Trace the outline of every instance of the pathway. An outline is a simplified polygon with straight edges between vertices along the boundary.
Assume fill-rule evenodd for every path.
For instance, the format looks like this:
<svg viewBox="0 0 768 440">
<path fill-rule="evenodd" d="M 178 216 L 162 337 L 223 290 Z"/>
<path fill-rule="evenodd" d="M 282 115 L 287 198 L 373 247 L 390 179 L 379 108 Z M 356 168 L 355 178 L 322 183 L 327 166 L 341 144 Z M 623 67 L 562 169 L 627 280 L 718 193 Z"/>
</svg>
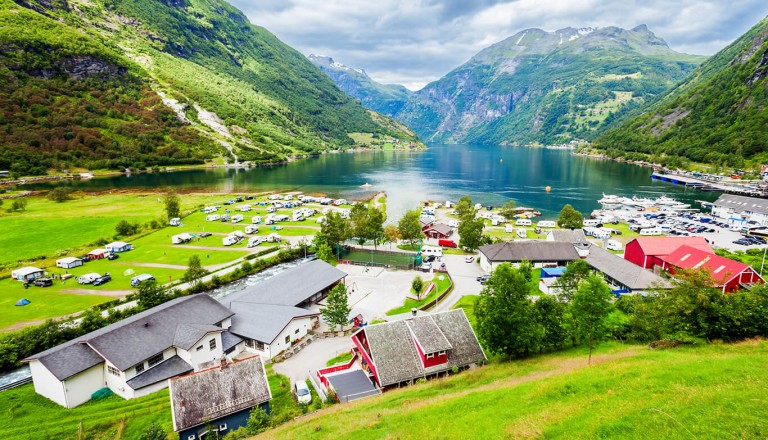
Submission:
<svg viewBox="0 0 768 440">
<path fill-rule="evenodd" d="M 299 380 L 303 380 L 309 377 L 310 372 L 326 366 L 326 362 L 332 358 L 342 353 L 350 350 L 353 346 L 350 337 L 333 337 L 335 338 L 316 339 L 310 344 L 294 355 L 282 362 L 273 364 L 274 371 L 288 377 L 292 384 Z"/>
</svg>

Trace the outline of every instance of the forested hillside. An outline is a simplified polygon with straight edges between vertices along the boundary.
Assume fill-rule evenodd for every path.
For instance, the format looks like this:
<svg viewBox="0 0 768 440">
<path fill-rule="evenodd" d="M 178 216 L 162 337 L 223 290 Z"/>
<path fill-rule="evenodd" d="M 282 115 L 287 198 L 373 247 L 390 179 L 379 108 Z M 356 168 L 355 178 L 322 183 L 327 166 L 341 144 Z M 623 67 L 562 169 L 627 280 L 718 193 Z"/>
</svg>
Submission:
<svg viewBox="0 0 768 440">
<path fill-rule="evenodd" d="M 594 146 L 615 157 L 626 157 L 636 159 L 647 159 L 663 163 L 680 164 L 680 157 L 694 161 L 739 168 L 747 164 L 758 164 L 768 162 L 768 112 L 766 108 L 768 102 L 768 18 L 765 18 L 745 34 L 699 67 L 683 82 L 658 100 L 649 110 L 601 136 L 595 141 Z"/>
<path fill-rule="evenodd" d="M 3 104 L 0 135 L 0 169 L 11 169 L 17 174 L 43 174 L 43 170 L 74 167 L 101 168 L 141 167 L 182 163 L 198 163 L 223 153 L 230 160 L 278 161 L 290 156 L 353 146 L 349 133 L 378 133 L 413 142 L 416 136 L 376 122 L 366 109 L 338 89 L 334 83 L 302 56 L 264 29 L 250 24 L 244 14 L 221 0 L 116 0 L 72 1 L 0 0 L 0 100 Z"/>
</svg>

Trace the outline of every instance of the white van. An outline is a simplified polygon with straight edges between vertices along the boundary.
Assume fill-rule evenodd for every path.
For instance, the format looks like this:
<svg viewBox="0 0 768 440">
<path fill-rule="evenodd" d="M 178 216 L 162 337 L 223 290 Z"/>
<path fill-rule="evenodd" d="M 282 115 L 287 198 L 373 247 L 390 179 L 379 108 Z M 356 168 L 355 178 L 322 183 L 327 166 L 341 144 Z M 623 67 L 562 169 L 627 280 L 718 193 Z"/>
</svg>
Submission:
<svg viewBox="0 0 768 440">
<path fill-rule="evenodd" d="M 621 243 L 615 240 L 608 240 L 606 243 L 606 248 L 607 250 L 620 251 L 624 248 L 623 247 Z"/>
<path fill-rule="evenodd" d="M 600 223 L 601 222 L 597 219 L 584 219 L 583 224 L 583 226 L 595 227 L 599 225 Z"/>
<path fill-rule="evenodd" d="M 261 216 L 253 216 L 252 219 L 252 224 L 260 224 L 262 221 Z"/>
<path fill-rule="evenodd" d="M 516 226 L 530 226 L 532 225 L 532 221 L 529 219 L 517 219 L 515 223 Z"/>
<path fill-rule="evenodd" d="M 556 226 L 556 222 L 554 221 L 539 221 L 537 224 L 538 227 L 543 228 L 555 228 Z"/>
<path fill-rule="evenodd" d="M 257 225 L 247 225 L 245 228 L 245 233 L 248 234 L 258 233 L 259 229 Z"/>
<path fill-rule="evenodd" d="M 421 252 L 423 256 L 433 255 L 437 257 L 442 257 L 443 255 L 443 250 L 441 247 L 423 246 Z"/>
<path fill-rule="evenodd" d="M 216 214 L 206 215 L 206 221 L 220 221 L 221 217 L 220 215 Z"/>
<path fill-rule="evenodd" d="M 663 233 L 662 229 L 658 227 L 654 227 L 650 228 L 646 228 L 640 229 L 639 234 L 643 236 L 653 236 L 662 235 Z"/>
</svg>

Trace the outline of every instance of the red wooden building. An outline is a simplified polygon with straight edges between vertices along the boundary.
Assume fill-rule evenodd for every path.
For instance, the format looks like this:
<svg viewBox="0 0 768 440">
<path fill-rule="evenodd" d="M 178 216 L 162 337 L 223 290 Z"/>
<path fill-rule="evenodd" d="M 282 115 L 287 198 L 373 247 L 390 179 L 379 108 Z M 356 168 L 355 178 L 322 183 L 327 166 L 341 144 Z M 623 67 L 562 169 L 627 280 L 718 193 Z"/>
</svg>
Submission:
<svg viewBox="0 0 768 440">
<path fill-rule="evenodd" d="M 747 287 L 751 285 L 764 283 L 763 278 L 752 268 L 746 264 L 713 254 L 691 246 L 685 245 L 680 247 L 669 255 L 663 258 L 662 268 L 672 274 L 681 269 L 690 270 L 704 270 L 708 272 L 717 287 L 722 288 L 724 294 L 737 291 L 741 287 Z"/>
<path fill-rule="evenodd" d="M 419 378 L 435 377 L 456 367 L 463 368 L 472 364 L 485 361 L 486 357 L 462 308 L 423 316 L 413 316 L 407 319 L 368 326 L 361 329 L 351 337 L 357 351 L 360 355 L 363 369 L 368 372 L 374 382 L 381 388 L 396 386 L 409 383 Z"/>
<path fill-rule="evenodd" d="M 713 255 L 713 251 L 704 238 L 700 237 L 638 237 L 626 244 L 625 249 L 624 258 L 629 261 L 641 267 L 648 269 L 652 269 L 656 266 L 663 266 L 663 258 L 669 255 L 681 246 L 687 245 Z"/>
<path fill-rule="evenodd" d="M 424 231 L 428 237 L 438 239 L 445 239 L 451 236 L 454 230 L 449 226 L 445 224 L 439 223 L 435 223 L 430 226 Z"/>
</svg>

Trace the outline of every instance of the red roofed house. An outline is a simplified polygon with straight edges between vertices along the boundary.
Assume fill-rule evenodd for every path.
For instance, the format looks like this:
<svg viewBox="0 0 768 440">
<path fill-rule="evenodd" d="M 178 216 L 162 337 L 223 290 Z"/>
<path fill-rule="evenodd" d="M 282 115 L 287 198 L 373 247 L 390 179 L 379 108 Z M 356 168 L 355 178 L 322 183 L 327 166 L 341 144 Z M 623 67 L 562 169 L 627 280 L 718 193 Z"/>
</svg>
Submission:
<svg viewBox="0 0 768 440">
<path fill-rule="evenodd" d="M 681 246 L 671 254 L 663 258 L 663 269 L 673 274 L 679 269 L 692 270 L 702 269 L 708 272 L 718 287 L 722 287 L 723 293 L 736 292 L 742 285 L 759 284 L 765 283 L 763 279 L 754 269 L 747 265 L 688 245 Z"/>
<path fill-rule="evenodd" d="M 438 239 L 446 239 L 452 235 L 453 229 L 449 226 L 445 224 L 439 223 L 435 223 L 430 226 L 424 231 L 428 237 Z"/>
<path fill-rule="evenodd" d="M 671 254 L 680 247 L 684 245 L 690 246 L 710 254 L 714 253 L 709 245 L 703 237 L 638 237 L 626 244 L 624 258 L 629 261 L 641 267 L 648 269 L 652 269 L 656 266 L 663 266 L 663 258 Z"/>
</svg>

